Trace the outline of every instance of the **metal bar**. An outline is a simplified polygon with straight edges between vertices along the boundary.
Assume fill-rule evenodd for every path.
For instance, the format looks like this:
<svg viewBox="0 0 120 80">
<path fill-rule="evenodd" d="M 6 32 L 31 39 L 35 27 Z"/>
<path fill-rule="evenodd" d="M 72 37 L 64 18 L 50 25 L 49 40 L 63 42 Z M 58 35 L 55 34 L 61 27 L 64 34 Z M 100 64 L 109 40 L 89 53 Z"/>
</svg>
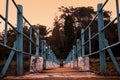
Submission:
<svg viewBox="0 0 120 80">
<path fill-rule="evenodd" d="M 81 55 L 81 44 L 80 41 L 81 43 L 80 39 L 77 39 L 77 56 L 80 57 Z"/>
<path fill-rule="evenodd" d="M 88 29 L 89 33 L 88 31 L 89 35 L 88 33 L 89 37 L 89 55 L 91 52 L 91 27 L 89 27 Z"/>
<path fill-rule="evenodd" d="M 84 32 L 85 32 L 88 28 L 93 22 L 97 17 L 98 15 L 97 13 L 95 16 L 85 29 Z M 101 11 L 107 3 L 109 0 L 106 0 L 100 10 Z"/>
<path fill-rule="evenodd" d="M 37 35 L 38 35 L 38 34 L 34 27 L 32 27 L 32 26 L 28 20 L 23 16 L 23 18 L 33 29 Z"/>
<path fill-rule="evenodd" d="M 21 14 L 22 13 L 20 9 L 18 7 L 15 1 L 13 0 L 12 1 L 13 3 L 17 9 L 17 12 L 18 10 Z"/>
<path fill-rule="evenodd" d="M 118 18 L 117 17 L 115 18 L 104 27 L 103 27 L 102 31 L 106 29 L 108 26 L 114 22 L 116 22 L 114 21 Z"/>
<path fill-rule="evenodd" d="M 32 42 L 35 46 L 39 46 L 37 45 L 36 44 L 36 43 L 25 34 L 23 33 L 22 33 L 24 37 L 28 39 L 28 41 L 29 39 L 31 43 Z"/>
<path fill-rule="evenodd" d="M 83 44 L 85 45 L 90 41 L 88 40 Z"/>
<path fill-rule="evenodd" d="M 4 43 L 6 46 L 7 40 L 7 26 L 8 22 L 7 24 L 8 20 L 8 12 L 9 0 L 6 0 L 6 10 L 5 19 L 6 17 L 5 24 L 5 28 L 4 39 Z"/>
<path fill-rule="evenodd" d="M 38 28 L 37 32 L 38 34 L 36 36 L 36 44 L 37 46 L 38 45 L 37 47 L 36 45 L 36 52 L 36 56 L 39 56 L 39 30 Z"/>
<path fill-rule="evenodd" d="M 12 27 L 12 29 L 13 29 L 17 32 L 18 32 L 14 26 L 9 22 L 7 22 L 10 27 Z M 0 13 L 0 17 L 5 21 L 6 21 L 6 17 L 5 19 Z"/>
<path fill-rule="evenodd" d="M 82 48 L 82 56 L 86 55 L 85 54 L 85 50 L 84 43 L 84 34 L 83 35 L 82 33 L 84 33 L 84 30 L 82 27 L 81 32 L 81 38 Z"/>
<path fill-rule="evenodd" d="M 112 52 L 110 48 L 107 49 L 107 50 L 109 54 L 114 65 L 118 73 L 120 74 L 120 68 Z M 105 39 L 104 42 L 104 44 L 106 47 L 109 46 L 107 39 Z"/>
<path fill-rule="evenodd" d="M 97 17 L 98 15 L 97 13 L 95 16 L 85 29 L 84 32 L 88 29 L 88 28 L 93 22 Z"/>
<path fill-rule="evenodd" d="M 118 25 L 117 23 L 118 29 L 118 36 L 120 42 L 120 19 L 119 15 L 120 17 L 119 12 L 119 2 L 120 1 L 116 0 L 116 7 L 117 19 Z"/>
<path fill-rule="evenodd" d="M 5 76 L 9 66 L 12 60 L 15 53 L 14 49 L 13 51 L 12 49 L 7 60 L 2 70 L 1 75 L 4 77 Z M 13 48 L 16 48 L 16 42 L 14 42 L 14 44 Z"/>
<path fill-rule="evenodd" d="M 96 34 L 91 37 L 91 39 L 96 38 L 94 37 L 98 36 L 99 33 L 97 32 Z"/>
<path fill-rule="evenodd" d="M 42 52 L 44 61 L 43 68 L 46 69 L 46 54 L 47 56 L 46 51 L 46 40 L 42 40 Z M 48 48 L 48 49 L 50 53 L 51 56 L 50 47 L 50 45 Z"/>
<path fill-rule="evenodd" d="M 103 11 L 100 11 L 102 6 L 102 4 L 98 4 L 97 9 L 98 7 L 98 25 L 99 39 L 99 51 L 100 51 L 105 47 L 103 43 L 103 41 L 105 38 L 104 32 L 100 30 L 104 27 L 103 13 Z M 105 59 L 106 55 L 105 57 L 105 51 L 103 51 L 99 53 L 100 57 L 100 72 L 103 76 L 105 74 L 106 70 L 106 57 Z"/>
<path fill-rule="evenodd" d="M 106 0 L 102 6 L 100 10 L 101 12 L 102 10 L 109 0 Z"/>
<path fill-rule="evenodd" d="M 16 46 L 17 44 L 16 48 L 21 52 L 17 52 L 17 74 L 19 75 L 23 75 L 23 52 L 22 54 L 23 50 L 23 34 L 22 36 L 23 30 L 23 24 L 22 26 L 23 21 L 22 17 L 23 13 L 22 15 L 23 7 L 21 5 L 17 5 L 17 7 L 18 7 L 20 11 L 17 11 L 17 29 L 19 33 L 17 33 L 17 35 Z"/>
<path fill-rule="evenodd" d="M 89 56 L 99 53 L 108 49 L 118 45 L 120 44 L 120 42 L 117 42 L 117 43 L 110 45 L 104 48 L 100 51 L 99 50 L 95 52 L 93 52 L 84 56 L 87 56 L 85 57 Z"/>
<path fill-rule="evenodd" d="M 12 1 L 19 12 L 20 12 L 19 8 L 17 6 L 16 2 L 13 0 Z M 23 16 L 23 19 L 31 26 L 32 26 L 28 20 Z M 37 34 L 38 34 L 34 27 L 32 27 L 33 29 L 36 33 Z"/>
<path fill-rule="evenodd" d="M 85 57 L 88 57 L 92 55 L 100 53 L 101 51 L 98 50 L 98 51 L 93 52 L 89 54 L 85 55 Z"/>
<path fill-rule="evenodd" d="M 30 41 L 29 45 L 30 43 L 29 51 L 31 55 L 32 53 L 32 42 Z M 30 25 L 30 39 L 31 40 L 33 40 L 32 39 L 32 27 Z"/>
<path fill-rule="evenodd" d="M 17 52 L 21 52 L 21 51 L 18 50 L 14 48 L 8 47 L 10 46 L 5 45 L 2 43 L 0 43 L 0 45 L 4 47 Z M 22 53 L 26 55 L 34 56 L 37 57 L 37 56 L 31 54 L 26 52 L 22 52 Z"/>
</svg>

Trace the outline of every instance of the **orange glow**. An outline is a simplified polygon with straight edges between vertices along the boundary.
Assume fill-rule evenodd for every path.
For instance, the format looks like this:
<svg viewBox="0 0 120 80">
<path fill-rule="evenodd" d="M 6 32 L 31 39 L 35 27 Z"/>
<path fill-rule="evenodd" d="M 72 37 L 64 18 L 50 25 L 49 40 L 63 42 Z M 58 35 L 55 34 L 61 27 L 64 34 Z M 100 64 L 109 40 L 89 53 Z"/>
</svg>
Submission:
<svg viewBox="0 0 120 80">
<path fill-rule="evenodd" d="M 97 5 L 99 3 L 103 3 L 106 1 L 104 0 L 15 0 L 17 4 L 19 4 L 23 5 L 24 12 L 23 12 L 25 17 L 32 23 L 30 24 L 40 24 L 45 25 L 49 27 L 53 28 L 54 17 L 57 15 L 59 15 L 58 8 L 58 7 L 63 6 L 71 6 L 76 7 L 87 6 L 85 7 L 89 6 L 93 6 L 96 11 Z M 16 22 L 16 10 L 11 0 L 8 1 L 10 1 L 9 8 L 9 21 L 13 23 L 15 26 Z M 115 6 L 115 0 L 109 0 L 108 4 L 105 6 L 105 10 L 108 10 L 112 11 L 112 18 L 115 17 L 116 13 Z M 5 15 L 5 1 L 7 0 L 0 0 L 0 14 Z M 3 22 L 2 24 L 4 25 Z M 1 18 L 0 20 L 1 22 Z"/>
</svg>

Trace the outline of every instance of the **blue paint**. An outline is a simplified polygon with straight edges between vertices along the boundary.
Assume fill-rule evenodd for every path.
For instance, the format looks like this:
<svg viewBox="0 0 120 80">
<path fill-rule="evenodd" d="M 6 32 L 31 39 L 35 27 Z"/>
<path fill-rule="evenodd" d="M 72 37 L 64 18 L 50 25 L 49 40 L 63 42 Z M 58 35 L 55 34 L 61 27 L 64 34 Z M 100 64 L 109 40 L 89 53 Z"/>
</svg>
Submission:
<svg viewBox="0 0 120 80">
<path fill-rule="evenodd" d="M 82 27 L 81 32 L 81 37 L 82 49 L 82 58 L 85 54 L 85 52 L 84 41 L 85 43 L 84 38 L 84 29 Z"/>
<path fill-rule="evenodd" d="M 100 54 L 99 52 L 100 58 L 100 72 L 103 76 L 105 74 L 106 70 L 106 57 L 105 59 L 106 55 L 105 57 L 105 51 L 100 52 L 102 51 L 101 50 L 105 47 L 103 41 L 104 43 L 105 36 L 103 30 L 102 32 L 102 28 L 104 28 L 103 14 L 103 11 L 100 11 L 102 7 L 102 4 L 98 4 L 98 25 L 99 39 L 99 48 Z"/>
<path fill-rule="evenodd" d="M 118 36 L 120 42 L 120 17 L 119 6 L 119 2 L 120 1 L 116 0 L 116 10 L 117 16 L 117 20 L 118 24 L 117 22 L 118 28 Z"/>
<path fill-rule="evenodd" d="M 6 0 L 6 12 L 5 19 L 6 17 L 5 24 L 5 28 L 4 41 L 5 46 L 7 42 L 7 30 L 8 26 L 7 28 L 8 20 L 8 12 L 9 0 Z"/>
<path fill-rule="evenodd" d="M 30 54 L 32 54 L 32 42 L 30 41 L 30 45 L 29 50 Z M 31 41 L 32 39 L 32 27 L 30 27 L 30 39 Z"/>
<path fill-rule="evenodd" d="M 16 46 L 17 50 L 21 51 L 19 52 L 17 52 L 17 74 L 19 75 L 23 75 L 23 34 L 22 36 L 23 30 L 23 18 L 22 20 L 23 16 L 23 7 L 21 5 L 17 5 L 17 6 L 19 10 L 17 13 L 17 29 L 19 33 L 17 33 L 17 37 Z M 20 12 L 19 13 L 19 11 L 20 11 Z"/>
<path fill-rule="evenodd" d="M 39 41 L 40 37 L 39 39 L 40 33 L 39 29 L 37 30 L 36 39 L 36 56 L 39 56 Z"/>
<path fill-rule="evenodd" d="M 6 73 L 11 62 L 15 53 L 15 51 L 13 50 L 11 50 L 10 54 L 2 70 L 1 75 L 4 76 L 5 76 Z M 13 48 L 16 49 L 16 42 L 14 42 L 14 44 Z"/>
</svg>

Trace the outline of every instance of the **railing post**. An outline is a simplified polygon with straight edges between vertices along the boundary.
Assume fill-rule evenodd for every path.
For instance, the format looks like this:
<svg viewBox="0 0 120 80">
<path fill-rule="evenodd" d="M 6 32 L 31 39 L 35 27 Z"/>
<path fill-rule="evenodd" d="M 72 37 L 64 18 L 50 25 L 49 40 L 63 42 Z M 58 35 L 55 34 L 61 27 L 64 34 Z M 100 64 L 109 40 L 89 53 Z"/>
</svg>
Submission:
<svg viewBox="0 0 120 80">
<path fill-rule="evenodd" d="M 75 53 L 74 48 L 75 50 L 75 46 L 73 45 L 72 53 L 73 61 L 75 60 L 75 54 L 74 56 Z"/>
<path fill-rule="evenodd" d="M 48 56 L 48 60 L 50 60 L 50 46 L 48 46 L 47 52 Z"/>
<path fill-rule="evenodd" d="M 80 57 L 82 52 L 81 49 L 81 40 L 79 38 L 77 41 L 77 56 Z"/>
<path fill-rule="evenodd" d="M 9 0 L 6 0 L 6 10 L 5 19 L 6 17 L 5 24 L 5 28 L 4 39 L 4 43 L 6 46 L 7 40 L 7 30 L 8 18 L 8 12 Z"/>
<path fill-rule="evenodd" d="M 120 19 L 119 6 L 119 2 L 120 1 L 116 0 L 116 10 L 117 16 L 117 20 L 118 24 L 117 22 L 118 28 L 118 36 L 120 42 Z"/>
<path fill-rule="evenodd" d="M 98 4 L 98 24 L 99 38 L 99 48 L 100 54 L 99 52 L 100 58 L 100 72 L 103 76 L 105 74 L 106 70 L 106 60 L 105 51 L 101 51 L 105 46 L 104 47 L 104 42 L 105 36 L 103 31 L 102 30 L 104 26 L 103 13 L 102 9 L 101 11 L 102 4 Z"/>
<path fill-rule="evenodd" d="M 91 52 L 91 27 L 89 25 L 88 31 L 89 35 L 88 33 L 89 37 L 89 55 Z"/>
<path fill-rule="evenodd" d="M 81 37 L 82 49 L 82 58 L 85 54 L 85 52 L 84 41 L 85 43 L 84 38 L 84 29 L 82 27 L 81 32 Z"/>
<path fill-rule="evenodd" d="M 32 54 L 32 42 L 30 41 L 29 53 Z M 30 40 L 32 40 L 32 27 L 30 27 Z"/>
<path fill-rule="evenodd" d="M 36 56 L 39 56 L 39 37 L 40 35 L 39 34 L 40 32 L 38 28 L 36 36 Z"/>
<path fill-rule="evenodd" d="M 43 67 L 45 70 L 46 66 L 46 40 L 43 40 L 42 43 L 42 51 L 44 62 Z M 48 50 L 49 50 L 49 49 L 48 48 Z"/>
<path fill-rule="evenodd" d="M 19 49 L 19 52 L 17 52 L 17 74 L 19 75 L 23 75 L 23 34 L 22 36 L 23 30 L 23 18 L 22 20 L 23 16 L 23 7 L 21 5 L 17 5 L 17 6 L 20 11 L 17 11 L 17 31 L 18 29 L 17 38 L 17 42 L 16 47 L 18 51 Z"/>
</svg>

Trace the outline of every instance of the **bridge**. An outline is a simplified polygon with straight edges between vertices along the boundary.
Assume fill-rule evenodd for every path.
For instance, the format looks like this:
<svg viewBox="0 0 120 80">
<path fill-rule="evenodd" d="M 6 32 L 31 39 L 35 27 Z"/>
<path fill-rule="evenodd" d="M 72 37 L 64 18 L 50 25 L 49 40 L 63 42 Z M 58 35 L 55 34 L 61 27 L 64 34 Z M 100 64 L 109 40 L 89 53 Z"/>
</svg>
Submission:
<svg viewBox="0 0 120 80">
<path fill-rule="evenodd" d="M 73 45 L 73 49 L 69 52 L 69 54 L 63 63 L 60 62 L 56 57 L 49 45 L 47 45 L 46 40 L 40 40 L 40 31 L 35 29 L 31 23 L 27 20 L 23 14 L 23 9 L 22 5 L 17 5 L 15 1 L 13 0 L 12 1 L 17 11 L 17 25 L 16 27 L 11 24 L 8 20 L 8 6 L 9 0 L 6 0 L 6 16 L 4 17 L 0 13 L 0 18 L 5 22 L 4 43 L 0 42 L 0 46 L 2 46 L 6 48 L 6 49 L 10 49 L 11 51 L 1 71 L 0 77 L 5 78 L 7 72 L 10 64 L 14 56 L 16 55 L 16 60 L 17 64 L 16 69 L 17 67 L 17 75 L 20 76 L 19 79 L 22 76 L 24 76 L 24 66 L 23 68 L 24 59 L 23 61 L 24 55 L 26 55 L 30 56 L 31 60 L 30 65 L 30 69 L 29 71 L 34 74 L 28 74 L 28 76 L 27 78 L 31 76 L 35 78 L 39 76 L 52 76 L 52 78 L 54 74 L 53 73 L 57 71 L 60 73 L 57 73 L 55 77 L 57 76 L 61 76 L 62 74 L 61 72 L 67 71 L 68 70 L 68 73 L 65 74 L 64 77 L 69 77 L 74 75 L 74 77 L 79 77 L 84 74 L 84 78 L 86 75 L 87 77 L 90 75 L 93 77 L 97 76 L 94 73 L 90 72 L 90 56 L 97 54 L 99 54 L 100 66 L 100 73 L 101 75 L 105 75 L 106 71 L 106 53 L 108 53 L 110 58 L 113 63 L 114 64 L 110 66 L 114 66 L 119 75 L 120 73 L 120 68 L 118 63 L 111 49 L 113 47 L 120 45 L 120 19 L 119 6 L 119 2 L 120 1 L 116 0 L 116 10 L 117 14 L 115 18 L 110 22 L 108 24 L 104 25 L 104 19 L 103 10 L 105 6 L 109 0 L 107 0 L 102 4 L 103 3 L 98 4 L 97 9 L 97 13 L 95 17 L 93 19 L 84 30 L 84 28 L 81 29 L 81 36 L 77 41 L 75 45 Z M 111 44 L 109 44 L 109 42 L 105 36 L 105 31 L 111 24 L 115 22 L 116 21 L 117 23 L 117 27 L 118 35 L 117 33 L 118 38 L 118 42 Z M 11 47 L 8 45 L 7 44 L 7 36 L 8 24 L 16 33 L 16 39 L 13 45 L 13 47 Z M 99 48 L 98 50 L 93 52 L 92 49 L 92 40 L 95 38 L 99 39 L 98 40 Z M 97 19 L 98 19 L 98 24 L 96 27 L 98 28 L 98 32 L 96 34 L 92 35 L 93 34 L 91 28 L 92 28 L 91 24 Z M 27 38 L 29 41 L 29 52 L 25 52 L 23 48 L 24 40 L 23 42 L 23 37 Z M 24 33 L 23 32 L 23 20 L 27 23 L 28 23 L 30 27 L 29 28 L 29 36 Z M 32 52 L 32 48 L 33 44 L 36 48 L 35 53 Z M 33 32 L 35 35 L 36 41 L 33 40 L 32 36 Z M 86 52 L 86 47 L 85 49 L 86 44 L 88 47 L 88 51 L 90 52 Z M 86 39 L 85 35 L 86 31 L 88 36 Z M 103 79 L 104 77 L 99 76 L 99 78 Z M 108 79 L 109 79 L 113 77 L 108 77 Z M 72 75 L 70 74 L 73 72 L 74 72 Z M 7 76 L 9 80 L 9 78 L 11 77 Z M 46 74 L 42 73 L 45 72 Z M 69 73 L 70 70 L 71 73 Z M 120 78 L 120 77 L 118 78 L 119 80 Z M 63 66 L 60 65 L 62 64 Z M 37 74 L 38 76 L 35 75 Z"/>
</svg>

